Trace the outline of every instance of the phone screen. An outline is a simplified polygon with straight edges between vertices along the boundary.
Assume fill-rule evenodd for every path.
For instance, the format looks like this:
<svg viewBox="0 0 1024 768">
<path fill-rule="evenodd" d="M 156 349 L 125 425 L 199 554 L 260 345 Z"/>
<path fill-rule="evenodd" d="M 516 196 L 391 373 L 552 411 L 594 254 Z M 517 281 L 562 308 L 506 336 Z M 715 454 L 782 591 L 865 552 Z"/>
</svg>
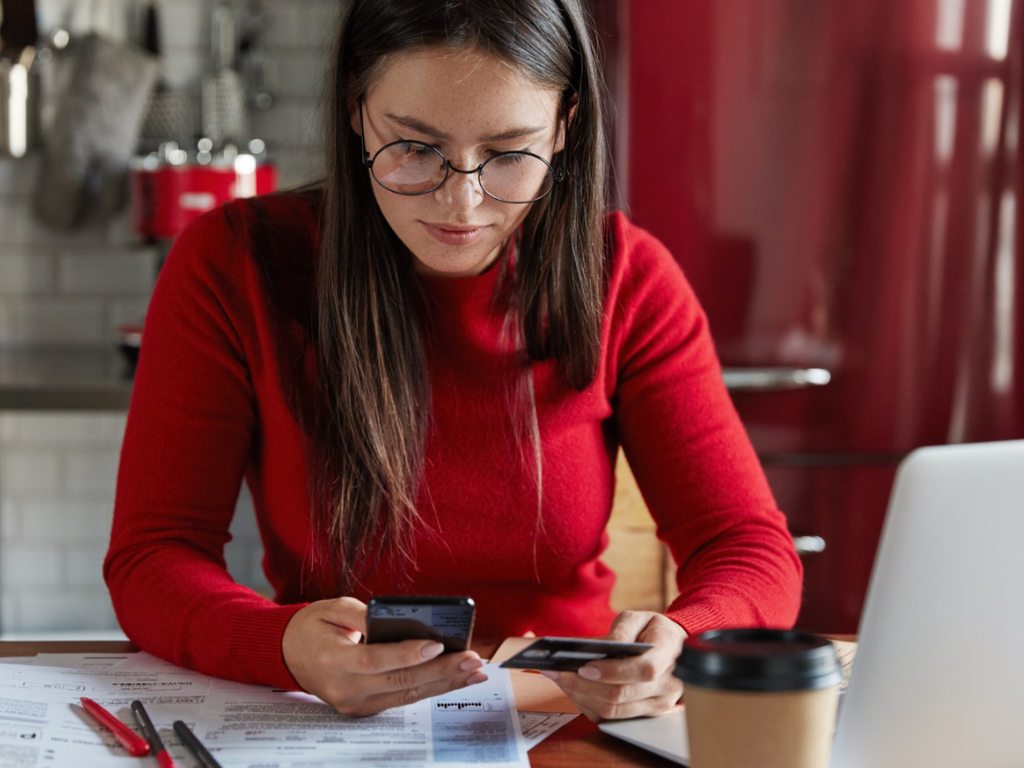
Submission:
<svg viewBox="0 0 1024 768">
<path fill-rule="evenodd" d="M 476 604 L 469 597 L 374 597 L 368 604 L 366 643 L 396 642 L 409 639 L 431 639 L 441 642 L 445 647 L 444 654 L 468 649 L 471 638 Z"/>
</svg>

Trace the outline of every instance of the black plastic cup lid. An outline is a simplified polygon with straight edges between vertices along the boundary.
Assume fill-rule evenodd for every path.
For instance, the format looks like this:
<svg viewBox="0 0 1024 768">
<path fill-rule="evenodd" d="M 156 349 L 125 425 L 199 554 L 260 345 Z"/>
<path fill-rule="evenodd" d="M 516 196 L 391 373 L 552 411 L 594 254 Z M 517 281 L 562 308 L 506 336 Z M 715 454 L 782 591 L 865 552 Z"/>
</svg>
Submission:
<svg viewBox="0 0 1024 768">
<path fill-rule="evenodd" d="M 674 672 L 684 683 L 713 689 L 745 691 L 786 691 L 819 689 L 837 685 L 843 680 L 841 666 L 831 642 L 820 636 L 793 630 L 753 629 L 710 630 L 686 639 Z"/>
</svg>

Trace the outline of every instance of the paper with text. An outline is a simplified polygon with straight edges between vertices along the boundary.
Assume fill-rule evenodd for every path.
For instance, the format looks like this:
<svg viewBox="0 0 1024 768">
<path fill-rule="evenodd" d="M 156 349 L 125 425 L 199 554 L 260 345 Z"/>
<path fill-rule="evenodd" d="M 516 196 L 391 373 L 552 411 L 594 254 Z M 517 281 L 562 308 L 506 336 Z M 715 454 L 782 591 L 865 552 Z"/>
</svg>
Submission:
<svg viewBox="0 0 1024 768">
<path fill-rule="evenodd" d="M 91 698 L 138 732 L 129 704 L 136 699 L 142 700 L 180 768 L 202 768 L 179 742 L 170 725 L 175 719 L 195 716 L 205 699 L 212 678 L 179 668 L 150 672 L 117 672 L 113 667 L 84 669 L 0 664 L 0 768 L 31 768 L 73 766 L 77 768 L 106 768 L 130 756 L 106 729 L 99 726 L 79 705 L 82 695 Z"/>
<path fill-rule="evenodd" d="M 346 765 L 432 766 L 439 768 L 451 766 L 486 765 L 496 768 L 529 767 L 525 744 L 516 715 L 510 681 L 505 670 L 489 666 L 484 669 L 489 678 L 487 682 L 370 717 L 356 718 L 343 716 L 313 696 L 216 680 L 193 730 L 224 766 L 283 768 L 293 765 L 306 767 L 336 765 L 343 760 Z"/>
<path fill-rule="evenodd" d="M 321 766 L 387 764 L 400 767 L 449 768 L 478 764 L 502 768 L 528 768 L 529 764 L 507 670 L 487 666 L 488 682 L 367 718 L 344 717 L 313 696 L 223 681 L 154 660 L 136 659 L 133 664 L 109 666 L 97 659 L 89 668 L 0 665 L 0 768 L 32 768 L 73 765 L 77 768 L 107 767 L 128 756 L 122 747 L 78 706 L 81 695 L 94 699 L 130 726 L 136 726 L 128 705 L 136 698 L 144 702 L 167 747 L 181 768 L 200 768 L 194 757 L 184 748 L 170 726 L 176 718 L 186 721 L 225 768 L 317 768 Z M 562 724 L 550 721 L 534 723 L 533 744 Z M 74 660 L 68 657 L 54 660 L 70 665 Z"/>
</svg>

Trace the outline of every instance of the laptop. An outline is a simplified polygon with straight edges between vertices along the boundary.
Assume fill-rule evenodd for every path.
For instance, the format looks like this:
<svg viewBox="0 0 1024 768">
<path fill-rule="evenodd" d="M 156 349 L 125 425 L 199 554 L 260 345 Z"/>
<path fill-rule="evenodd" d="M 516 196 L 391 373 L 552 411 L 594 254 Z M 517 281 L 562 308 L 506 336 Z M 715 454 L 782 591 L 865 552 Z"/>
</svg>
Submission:
<svg viewBox="0 0 1024 768">
<path fill-rule="evenodd" d="M 841 703 L 830 768 L 1020 768 L 1024 761 L 1024 440 L 929 447 L 915 450 L 904 459 L 897 474 L 859 628 L 856 662 Z M 673 712 L 663 717 L 601 723 L 600 729 L 683 765 L 689 764 L 684 712 Z"/>
<path fill-rule="evenodd" d="M 682 765 L 689 765 L 689 748 L 686 730 L 685 710 L 679 708 L 657 717 L 644 717 L 621 720 L 602 721 L 597 727 L 602 731 Z"/>
<path fill-rule="evenodd" d="M 900 464 L 858 632 L 859 648 L 847 691 L 841 704 L 831 768 L 963 768 L 1004 768 L 1024 766 L 1024 455 L 1024 440 L 929 447 L 914 451 Z"/>
</svg>

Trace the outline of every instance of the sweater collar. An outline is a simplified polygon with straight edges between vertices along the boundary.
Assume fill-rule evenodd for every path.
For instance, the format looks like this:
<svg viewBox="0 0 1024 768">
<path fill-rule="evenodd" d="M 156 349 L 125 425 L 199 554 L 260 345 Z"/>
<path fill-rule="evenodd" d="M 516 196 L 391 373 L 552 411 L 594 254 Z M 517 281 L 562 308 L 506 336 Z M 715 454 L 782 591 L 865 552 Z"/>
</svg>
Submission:
<svg viewBox="0 0 1024 768">
<path fill-rule="evenodd" d="M 463 277 L 454 277 L 418 274 L 426 296 L 432 301 L 441 304 L 478 304 L 483 301 L 489 304 L 494 295 L 498 280 L 503 271 L 510 273 L 513 268 L 514 258 L 514 247 L 510 242 L 506 254 L 497 260 L 486 270 L 478 275 Z"/>
<path fill-rule="evenodd" d="M 441 304 L 462 303 L 476 303 L 490 300 L 494 293 L 498 275 L 503 267 L 500 258 L 492 267 L 479 275 L 464 277 L 451 277 L 432 275 L 418 275 L 427 297 Z"/>
</svg>

